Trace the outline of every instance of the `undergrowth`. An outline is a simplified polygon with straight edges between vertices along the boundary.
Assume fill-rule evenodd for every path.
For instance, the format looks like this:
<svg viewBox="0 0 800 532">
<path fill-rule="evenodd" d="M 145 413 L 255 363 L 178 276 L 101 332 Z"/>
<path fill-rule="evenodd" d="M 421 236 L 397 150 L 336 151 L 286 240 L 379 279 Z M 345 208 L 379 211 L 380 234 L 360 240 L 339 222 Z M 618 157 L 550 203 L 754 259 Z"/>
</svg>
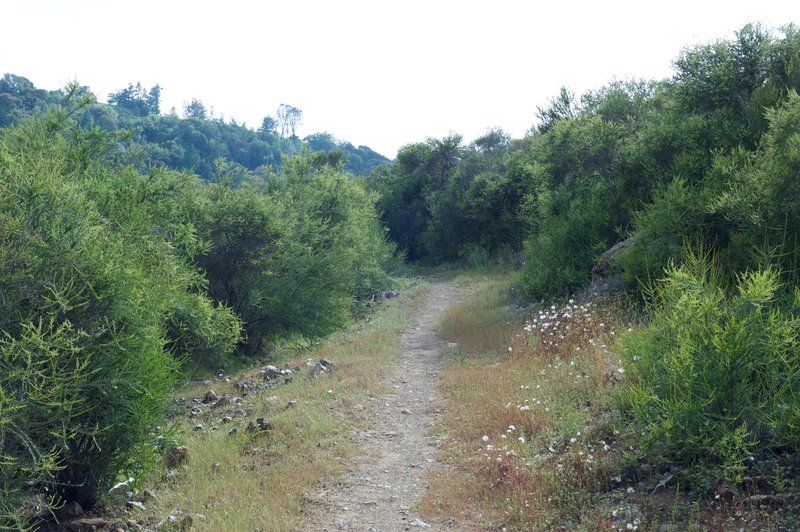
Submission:
<svg viewBox="0 0 800 532">
<path fill-rule="evenodd" d="M 628 306 L 621 302 L 587 303 L 570 300 L 523 310 L 512 306 L 514 277 L 495 275 L 483 276 L 469 296 L 441 319 L 440 330 L 446 344 L 446 365 L 440 392 L 446 399 L 440 459 L 445 465 L 431 476 L 431 488 L 420 506 L 427 517 L 461 516 L 494 529 L 520 530 L 581 529 L 657 529 L 666 524 L 675 529 L 701 529 L 779 527 L 791 522 L 791 506 L 778 511 L 770 502 L 785 500 L 781 497 L 765 498 L 746 486 L 738 492 L 693 492 L 683 470 L 668 460 L 653 462 L 642 460 L 644 444 L 652 440 L 645 429 L 635 430 L 620 398 L 638 371 L 631 358 L 621 359 L 621 338 L 641 330 Z M 792 489 L 790 480 L 782 489 Z"/>
</svg>

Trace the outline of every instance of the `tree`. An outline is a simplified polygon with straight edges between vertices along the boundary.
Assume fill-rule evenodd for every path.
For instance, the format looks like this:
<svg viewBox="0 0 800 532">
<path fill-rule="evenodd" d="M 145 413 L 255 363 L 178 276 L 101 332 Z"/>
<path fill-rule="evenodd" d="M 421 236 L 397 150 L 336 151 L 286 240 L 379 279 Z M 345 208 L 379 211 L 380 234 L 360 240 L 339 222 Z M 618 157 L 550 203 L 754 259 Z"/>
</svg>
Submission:
<svg viewBox="0 0 800 532">
<path fill-rule="evenodd" d="M 259 133 L 272 134 L 272 135 L 276 134 L 277 123 L 275 119 L 270 116 L 266 116 L 262 121 L 262 123 L 258 130 Z"/>
<path fill-rule="evenodd" d="M 190 103 L 184 103 L 184 114 L 183 112 L 185 118 L 194 118 L 203 120 L 207 119 L 207 112 L 203 103 L 195 98 L 193 98 Z"/>
<path fill-rule="evenodd" d="M 541 132 L 545 132 L 551 128 L 556 121 L 564 119 L 570 119 L 576 116 L 578 109 L 574 93 L 570 92 L 565 86 L 560 89 L 559 95 L 551 99 L 548 108 L 537 107 L 537 117 L 541 122 L 537 129 Z"/>
<path fill-rule="evenodd" d="M 108 99 L 109 104 L 116 106 L 118 109 L 123 110 L 135 116 L 144 117 L 150 114 L 160 114 L 160 99 L 161 89 L 159 85 L 155 85 L 148 91 L 138 81 L 136 85 L 130 84 L 125 88 L 113 93 L 109 94 Z"/>
<path fill-rule="evenodd" d="M 281 136 L 286 139 L 287 135 L 291 138 L 296 138 L 296 127 L 300 124 L 302 116 L 302 111 L 299 109 L 290 105 L 282 103 L 278 108 L 277 113 L 277 118 Z"/>
</svg>

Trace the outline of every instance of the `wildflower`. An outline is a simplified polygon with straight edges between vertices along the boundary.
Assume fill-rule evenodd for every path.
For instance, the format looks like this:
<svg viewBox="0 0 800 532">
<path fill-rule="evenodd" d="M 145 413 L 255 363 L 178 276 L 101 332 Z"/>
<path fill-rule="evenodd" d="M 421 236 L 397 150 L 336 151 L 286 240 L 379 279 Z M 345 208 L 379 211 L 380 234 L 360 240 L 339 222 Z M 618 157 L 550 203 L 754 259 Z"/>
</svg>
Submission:
<svg viewBox="0 0 800 532">
<path fill-rule="evenodd" d="M 509 424 L 508 430 L 510 431 L 514 431 L 515 429 L 515 425 L 511 424 L 510 426 Z"/>
<path fill-rule="evenodd" d="M 617 372 L 621 374 L 623 374 L 625 371 L 623 367 L 621 367 L 617 369 Z"/>
<path fill-rule="evenodd" d="M 633 487 L 628 487 L 626 491 L 628 494 L 632 494 L 635 491 Z"/>
<path fill-rule="evenodd" d="M 482 441 L 487 442 L 489 439 L 488 435 L 483 435 L 482 440 Z"/>
<path fill-rule="evenodd" d="M 523 437 L 519 437 L 518 440 L 521 443 L 525 443 L 525 438 Z"/>
</svg>

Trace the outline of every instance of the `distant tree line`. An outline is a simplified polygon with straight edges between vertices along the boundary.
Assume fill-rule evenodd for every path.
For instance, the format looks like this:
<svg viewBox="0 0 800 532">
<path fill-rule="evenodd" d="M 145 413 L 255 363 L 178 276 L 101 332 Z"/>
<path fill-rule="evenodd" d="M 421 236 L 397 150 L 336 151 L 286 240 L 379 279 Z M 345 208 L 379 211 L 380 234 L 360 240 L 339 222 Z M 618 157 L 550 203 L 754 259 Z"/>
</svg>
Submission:
<svg viewBox="0 0 800 532">
<path fill-rule="evenodd" d="M 148 89 L 137 82 L 108 95 L 108 104 L 96 103 L 78 112 L 75 118 L 85 128 L 97 126 L 108 132 L 124 132 L 128 134 L 126 142 L 120 142 L 118 149 L 129 154 L 129 161 L 136 164 L 140 171 L 161 166 L 173 169 L 191 171 L 208 180 L 214 175 L 215 161 L 220 158 L 251 173 L 262 175 L 279 169 L 284 157 L 297 155 L 305 149 L 316 150 L 304 139 L 298 138 L 296 132 L 302 118 L 302 110 L 284 103 L 278 107 L 275 117 L 266 116 L 256 131 L 232 119 L 226 122 L 223 117 L 213 117 L 202 102 L 194 98 L 183 104 L 182 117 L 173 112 L 161 114 L 161 87 L 156 85 Z M 41 111 L 49 105 L 56 105 L 64 98 L 63 91 L 47 91 L 37 88 L 25 77 L 6 73 L 0 81 L 0 127 L 11 125 L 20 118 Z M 323 132 L 331 141 L 324 150 L 342 152 L 345 169 L 357 175 L 367 175 L 377 166 L 388 163 L 388 159 L 365 146 L 356 147 Z M 89 87 L 81 87 L 81 93 L 91 94 Z"/>
</svg>

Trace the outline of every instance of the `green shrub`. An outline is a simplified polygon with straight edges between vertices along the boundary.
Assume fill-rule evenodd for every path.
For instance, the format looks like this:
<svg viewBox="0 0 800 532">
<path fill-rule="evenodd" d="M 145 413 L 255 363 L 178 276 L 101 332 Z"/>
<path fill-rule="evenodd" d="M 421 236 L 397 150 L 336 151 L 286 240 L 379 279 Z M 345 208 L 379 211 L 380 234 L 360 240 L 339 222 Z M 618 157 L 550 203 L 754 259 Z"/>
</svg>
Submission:
<svg viewBox="0 0 800 532">
<path fill-rule="evenodd" d="M 208 206 L 203 185 L 195 178 L 163 171 L 144 176 L 113 164 L 113 142 L 101 133 L 74 128 L 66 111 L 56 110 L 3 131 L 0 143 L 0 384 L 0 526 L 22 526 L 25 515 L 22 508 L 44 494 L 51 505 L 74 499 L 88 509 L 119 475 L 139 476 L 153 461 L 153 429 L 163 418 L 165 394 L 172 388 L 179 359 L 198 365 L 216 365 L 226 360 L 240 336 L 240 322 L 230 309 L 212 302 L 204 293 L 207 282 L 191 262 L 208 247 L 195 228 L 192 217 L 204 213 Z"/>
<path fill-rule="evenodd" d="M 771 269 L 741 274 L 734 292 L 727 293 L 718 270 L 707 256 L 688 254 L 681 267 L 670 267 L 653 292 L 650 325 L 626 336 L 623 342 L 624 361 L 634 378 L 621 395 L 642 438 L 642 451 L 654 461 L 666 461 L 690 467 L 694 472 L 707 471 L 730 482 L 740 481 L 749 464 L 757 455 L 785 446 L 795 449 L 800 442 L 800 349 L 797 342 L 800 324 L 796 317 L 781 310 L 776 300 L 780 289 L 779 274 Z"/>
<path fill-rule="evenodd" d="M 685 240 L 701 237 L 702 214 L 696 192 L 691 189 L 685 179 L 677 178 L 672 181 L 656 189 L 652 203 L 634 215 L 635 235 L 634 243 L 619 256 L 617 265 L 623 273 L 624 278 L 633 286 L 637 287 L 661 276 L 670 260 L 680 260 Z"/>
<path fill-rule="evenodd" d="M 177 357 L 183 359 L 193 369 L 218 369 L 223 366 L 241 338 L 241 324 L 237 316 L 230 309 L 213 304 L 205 294 L 185 292 L 176 295 L 168 318 L 166 335 L 170 349 Z"/>
<path fill-rule="evenodd" d="M 298 334 L 320 337 L 345 324 L 353 311 L 356 298 L 363 298 L 389 286 L 389 279 L 384 270 L 392 260 L 393 248 L 387 243 L 374 208 L 375 198 L 349 175 L 326 165 L 314 166 L 308 157 L 299 157 L 284 163 L 284 180 L 265 182 L 250 179 L 236 189 L 223 182 L 211 186 L 208 191 L 209 207 L 197 222 L 202 239 L 210 242 L 208 251 L 198 256 L 198 263 L 206 272 L 211 297 L 234 310 L 241 320 L 246 334 L 246 342 L 242 346 L 243 354 L 252 355 L 260 352 L 279 336 Z"/>
<path fill-rule="evenodd" d="M 547 214 L 540 217 L 538 232 L 525 241 L 525 265 L 522 278 L 522 286 L 529 297 L 548 298 L 563 296 L 588 285 L 591 275 L 591 269 L 599 255 L 611 246 L 615 237 L 612 215 L 606 208 L 611 197 L 607 188 L 600 180 L 593 183 L 585 183 L 577 190 L 569 194 L 561 192 L 560 196 L 573 196 L 566 200 L 539 199 L 541 203 L 554 203 L 562 201 L 567 205 L 556 214 Z"/>
</svg>

